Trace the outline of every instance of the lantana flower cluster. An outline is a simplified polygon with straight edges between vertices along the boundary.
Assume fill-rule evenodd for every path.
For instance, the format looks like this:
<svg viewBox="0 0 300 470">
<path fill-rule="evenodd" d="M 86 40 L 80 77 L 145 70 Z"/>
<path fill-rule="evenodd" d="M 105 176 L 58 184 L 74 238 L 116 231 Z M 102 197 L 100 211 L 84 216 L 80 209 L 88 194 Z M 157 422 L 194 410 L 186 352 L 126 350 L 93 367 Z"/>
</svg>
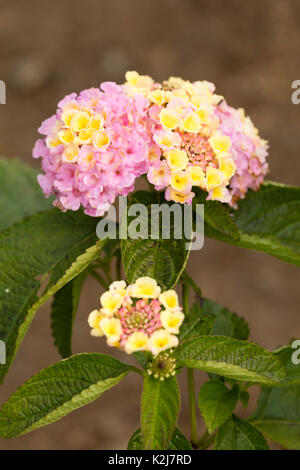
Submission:
<svg viewBox="0 0 300 470">
<path fill-rule="evenodd" d="M 208 192 L 208 199 L 217 200 L 235 205 L 236 200 L 244 197 L 249 187 L 257 190 L 268 169 L 266 161 L 267 151 L 267 142 L 261 139 L 251 120 L 242 109 L 236 110 L 228 105 L 222 96 L 215 94 L 215 85 L 206 81 L 189 82 L 173 76 L 161 84 L 156 83 L 149 77 L 140 75 L 136 72 L 127 72 L 125 90 L 131 96 L 141 93 L 152 103 L 148 113 L 154 124 L 152 129 L 153 139 L 160 149 L 161 157 L 153 161 L 148 173 L 148 178 L 158 191 L 166 188 L 165 199 L 185 203 L 190 203 L 194 195 L 191 188 L 197 186 Z"/>
<path fill-rule="evenodd" d="M 178 296 L 174 290 L 169 290 L 162 292 L 155 279 L 148 277 L 140 277 L 132 284 L 126 287 L 125 281 L 116 281 L 111 284 L 108 290 L 101 295 L 100 301 L 101 305 L 100 309 L 91 312 L 88 318 L 88 322 L 91 329 L 91 335 L 98 337 L 105 336 L 109 346 L 113 346 L 125 351 L 128 355 L 138 351 L 149 351 L 155 357 L 164 351 L 170 350 L 178 345 L 178 333 L 184 318 L 184 315 L 178 301 Z"/>
<path fill-rule="evenodd" d="M 147 110 L 149 105 L 148 101 L 141 93 L 131 97 L 124 93 L 122 86 L 107 82 L 99 87 L 82 91 L 79 95 L 72 93 L 59 102 L 56 114 L 43 122 L 38 131 L 46 137 L 36 142 L 33 152 L 33 158 L 42 157 L 42 167 L 45 173 L 38 176 L 38 180 L 46 196 L 56 194 L 55 205 L 64 210 L 77 210 L 82 205 L 86 214 L 93 216 L 102 216 L 119 194 L 125 196 L 134 189 L 135 178 L 147 172 L 149 165 L 148 161 L 149 145 L 152 139 L 148 124 Z"/>
<path fill-rule="evenodd" d="M 244 197 L 248 189 L 257 190 L 269 168 L 266 162 L 268 143 L 259 137 L 258 131 L 242 109 L 235 109 L 229 106 L 223 97 L 215 93 L 215 85 L 206 81 L 192 82 L 173 77 L 162 83 L 157 83 L 149 76 L 140 75 L 136 72 L 126 72 L 126 84 L 120 85 L 110 82 L 101 83 L 100 88 L 93 88 L 69 95 L 59 102 L 56 113 L 41 124 L 39 131 L 44 137 L 36 142 L 33 152 L 34 159 L 41 157 L 44 174 L 39 175 L 38 180 L 46 196 L 54 194 L 56 199 L 54 204 L 63 210 L 78 210 L 81 205 L 87 215 L 102 216 L 119 194 L 125 196 L 133 191 L 136 178 L 144 174 L 157 190 L 165 190 L 165 199 L 190 204 L 194 196 L 193 187 L 198 187 L 207 192 L 210 199 L 228 203 L 235 207 L 237 200 Z"/>
</svg>

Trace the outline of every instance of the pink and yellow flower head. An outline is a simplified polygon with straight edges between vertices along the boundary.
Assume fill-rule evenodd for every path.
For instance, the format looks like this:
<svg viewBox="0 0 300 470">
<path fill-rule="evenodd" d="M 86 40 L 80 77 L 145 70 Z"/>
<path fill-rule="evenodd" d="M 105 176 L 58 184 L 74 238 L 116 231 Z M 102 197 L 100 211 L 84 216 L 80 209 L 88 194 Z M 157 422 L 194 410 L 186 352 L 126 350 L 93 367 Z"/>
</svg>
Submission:
<svg viewBox="0 0 300 470">
<path fill-rule="evenodd" d="M 246 117 L 242 110 L 236 110 L 227 105 L 223 97 L 216 94 L 214 85 L 206 81 L 189 82 L 173 76 L 161 84 L 156 83 L 149 77 L 141 76 L 136 72 L 127 72 L 126 77 L 125 92 L 141 94 L 150 101 L 151 105 L 148 113 L 153 122 L 152 129 L 153 139 L 161 150 L 161 164 L 156 160 L 154 165 L 150 165 L 148 176 L 149 182 L 153 184 L 157 190 L 166 189 L 166 200 L 184 203 L 191 203 L 193 196 L 192 187 L 199 187 L 208 193 L 208 199 L 229 203 L 234 206 L 238 199 L 244 197 L 248 188 L 257 189 L 269 168 L 266 163 L 267 143 L 260 138 L 249 117 Z"/>
<path fill-rule="evenodd" d="M 92 336 L 105 336 L 108 345 L 117 347 L 129 354 L 139 351 L 149 351 L 155 356 L 178 345 L 178 333 L 184 318 L 176 292 L 172 290 L 162 292 L 155 279 L 148 277 L 141 277 L 133 284 L 126 287 L 126 283 L 122 281 L 114 282 L 106 292 L 100 298 L 101 308 L 90 313 L 88 320 Z"/>
<path fill-rule="evenodd" d="M 228 203 L 235 207 L 237 200 L 244 197 L 248 189 L 258 189 L 269 169 L 266 161 L 268 144 L 259 135 L 251 120 L 241 109 L 237 110 L 229 106 L 222 96 L 216 94 L 214 85 L 206 81 L 191 82 L 172 77 L 160 84 L 149 77 L 131 71 L 126 73 L 126 82 L 122 86 L 111 82 L 102 83 L 99 88 L 93 88 L 68 95 L 59 103 L 55 115 L 44 121 L 38 130 L 44 137 L 36 142 L 33 152 L 33 158 L 42 158 L 43 174 L 39 175 L 38 180 L 46 196 L 54 194 L 56 198 L 55 205 L 64 210 L 78 210 L 81 205 L 87 215 L 102 216 L 119 194 L 125 196 L 133 191 L 136 178 L 144 174 L 157 190 L 165 190 L 166 199 L 190 204 L 194 196 L 193 187 L 198 187 L 207 192 L 210 199 Z"/>
<path fill-rule="evenodd" d="M 139 93 L 131 97 L 124 92 L 124 87 L 108 82 L 97 88 L 82 91 L 79 95 L 73 93 L 65 97 L 59 104 L 55 115 L 43 122 L 38 131 L 45 137 L 38 140 L 33 151 L 33 158 L 41 157 L 44 174 L 39 175 L 38 180 L 46 196 L 53 194 L 57 197 L 55 204 L 63 210 L 76 210 L 83 206 L 85 213 L 94 216 L 102 216 L 118 195 L 126 195 L 133 190 L 135 179 L 149 170 L 149 153 L 153 151 L 154 142 L 148 124 L 148 110 L 150 102 Z M 156 145 L 155 152 L 160 149 Z"/>
</svg>

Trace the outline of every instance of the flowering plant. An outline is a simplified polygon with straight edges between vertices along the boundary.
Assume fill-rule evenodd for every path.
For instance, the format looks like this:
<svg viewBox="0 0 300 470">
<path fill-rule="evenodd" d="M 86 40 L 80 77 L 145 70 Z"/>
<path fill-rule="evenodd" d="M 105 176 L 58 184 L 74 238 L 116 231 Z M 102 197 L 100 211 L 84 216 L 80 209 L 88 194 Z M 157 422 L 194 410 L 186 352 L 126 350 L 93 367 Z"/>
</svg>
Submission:
<svg viewBox="0 0 300 470">
<path fill-rule="evenodd" d="M 300 449 L 300 376 L 298 362 L 292 360 L 295 343 L 270 351 L 248 340 L 249 326 L 243 318 L 204 297 L 200 288 L 187 272 L 187 262 L 194 243 L 185 233 L 178 235 L 182 222 L 174 208 L 190 208 L 192 230 L 198 230 L 199 206 L 204 208 L 204 235 L 240 247 L 255 249 L 300 266 L 300 188 L 263 181 L 268 171 L 267 156 L 268 146 L 243 110 L 230 107 L 223 97 L 215 93 L 214 85 L 205 81 L 191 82 L 172 77 L 162 83 L 134 72 L 127 72 L 125 84 L 103 83 L 99 87 L 68 95 L 60 102 L 54 115 L 44 121 L 38 130 L 42 136 L 34 146 L 33 157 L 42 159 L 42 173 L 37 176 L 40 187 L 35 183 L 35 171 L 16 161 L 0 160 L 3 194 L 1 201 L 5 217 L 0 218 L 0 345 L 5 345 L 5 357 L 0 358 L 0 380 L 4 378 L 38 308 L 52 296 L 51 316 L 54 341 L 63 360 L 39 372 L 18 389 L 0 409 L 0 437 L 15 437 L 56 421 L 72 411 L 94 400 L 130 373 L 139 374 L 143 380 L 141 407 L 141 426 L 129 440 L 128 449 L 206 449 L 213 445 L 215 449 L 268 449 L 267 438 L 287 448 Z M 86 317 L 92 337 L 102 337 L 122 361 L 111 355 L 97 353 L 72 355 L 72 330 L 82 287 L 88 276 L 93 276 L 103 288 L 98 306 Z M 180 400 L 177 376 L 187 368 L 191 430 L 189 439 L 177 428 Z M 129 197 L 125 215 L 126 223 L 114 224 L 116 237 L 99 237 L 99 225 L 113 223 L 105 217 L 118 196 Z M 248 420 L 243 420 L 234 413 L 239 401 L 246 407 L 249 399 L 248 388 L 259 384 L 261 392 L 257 408 Z M 149 214 L 154 205 L 170 212 L 168 222 L 169 236 L 165 237 L 160 227 L 149 235 L 147 230 L 155 225 Z M 194 376 L 195 370 L 207 372 L 208 379 L 200 389 L 196 404 Z M 202 436 L 198 436 L 197 403 L 207 428 Z M 142 175 L 150 190 L 135 191 L 135 182 Z M 142 216 L 137 220 L 133 220 L 138 210 Z M 132 226 L 141 228 L 132 233 Z"/>
</svg>

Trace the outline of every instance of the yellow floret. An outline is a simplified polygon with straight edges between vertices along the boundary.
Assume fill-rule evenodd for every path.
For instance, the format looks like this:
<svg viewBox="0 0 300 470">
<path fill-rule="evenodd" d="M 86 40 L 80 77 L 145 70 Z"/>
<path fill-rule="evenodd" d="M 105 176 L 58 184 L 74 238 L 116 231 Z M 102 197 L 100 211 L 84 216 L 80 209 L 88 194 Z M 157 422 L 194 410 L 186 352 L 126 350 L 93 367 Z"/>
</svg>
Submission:
<svg viewBox="0 0 300 470">
<path fill-rule="evenodd" d="M 172 89 L 172 88 L 177 89 L 182 88 L 184 83 L 185 83 L 183 79 L 179 77 L 175 77 L 171 76 L 167 81 L 167 83 L 168 87 Z"/>
<path fill-rule="evenodd" d="M 128 83 L 133 86 L 136 86 L 139 78 L 139 74 L 135 71 L 127 71 L 125 75 L 125 78 Z"/>
<path fill-rule="evenodd" d="M 180 171 L 175 173 L 171 176 L 171 179 L 170 183 L 173 189 L 177 191 L 184 192 L 190 189 L 191 183 L 190 174 L 187 172 Z"/>
<path fill-rule="evenodd" d="M 224 175 L 221 171 L 217 169 L 212 167 L 208 167 L 206 174 L 206 181 L 207 189 L 208 191 L 213 188 L 222 185 L 225 180 L 226 179 Z"/>
<path fill-rule="evenodd" d="M 120 281 L 115 281 L 109 286 L 110 291 L 115 292 L 119 294 L 123 297 L 127 294 L 126 286 L 126 282 L 122 280 Z"/>
<path fill-rule="evenodd" d="M 219 168 L 222 172 L 227 180 L 228 180 L 234 175 L 236 170 L 236 166 L 233 160 L 233 159 L 226 157 L 224 158 L 220 158 L 219 161 Z"/>
<path fill-rule="evenodd" d="M 67 128 L 66 128 L 64 129 L 63 129 L 58 132 L 58 136 L 61 142 L 67 145 L 68 144 L 72 143 L 74 139 L 74 135 L 75 136 L 71 129 Z"/>
<path fill-rule="evenodd" d="M 139 277 L 131 287 L 130 294 L 132 296 L 138 298 L 158 298 L 161 290 L 157 283 L 155 279 L 148 277 Z"/>
<path fill-rule="evenodd" d="M 199 166 L 189 166 L 187 169 L 188 172 L 190 176 L 192 183 L 193 186 L 198 186 L 204 189 L 206 189 L 206 181 L 205 174 L 201 167 Z"/>
<path fill-rule="evenodd" d="M 149 340 L 147 334 L 143 332 L 133 332 L 128 338 L 125 344 L 125 352 L 128 354 L 132 354 L 133 352 L 140 351 L 146 351 L 148 348 L 148 342 Z"/>
<path fill-rule="evenodd" d="M 200 131 L 201 127 L 201 120 L 197 113 L 195 112 L 191 113 L 183 120 L 183 129 L 187 132 L 193 133 L 197 133 Z"/>
<path fill-rule="evenodd" d="M 93 310 L 89 315 L 88 319 L 88 323 L 91 328 L 92 328 L 91 333 L 92 336 L 99 337 L 103 336 L 104 334 L 100 326 L 100 321 L 103 317 L 104 319 L 104 314 L 97 310 Z"/>
<path fill-rule="evenodd" d="M 102 330 L 104 334 L 109 341 L 111 343 L 115 343 L 119 341 L 122 333 L 122 329 L 120 320 L 116 318 L 112 317 L 112 318 L 105 317 L 100 320 L 100 327 Z"/>
<path fill-rule="evenodd" d="M 70 127 L 74 132 L 79 132 L 85 129 L 87 126 L 90 120 L 90 116 L 87 112 L 81 111 L 77 111 L 74 115 L 71 120 Z"/>
<path fill-rule="evenodd" d="M 62 155 L 62 161 L 68 163 L 74 163 L 76 162 L 78 158 L 79 148 L 76 144 L 69 144 L 65 149 Z"/>
<path fill-rule="evenodd" d="M 178 345 L 178 338 L 174 335 L 171 334 L 164 329 L 162 329 L 155 331 L 150 337 L 149 344 L 149 348 L 153 355 L 155 356 L 159 354 L 161 352 L 176 346 Z"/>
<path fill-rule="evenodd" d="M 179 192 L 174 190 L 171 187 L 170 195 L 170 199 L 175 202 L 180 203 L 184 203 L 191 198 L 191 194 L 190 192 L 186 193 Z"/>
<path fill-rule="evenodd" d="M 214 200 L 217 200 L 221 202 L 229 202 L 231 198 L 230 192 L 228 190 L 225 185 L 224 185 L 217 187 L 213 188 L 211 197 L 213 201 Z"/>
<path fill-rule="evenodd" d="M 165 154 L 166 160 L 167 158 L 168 166 L 173 170 L 177 170 L 175 171 L 187 169 L 186 168 L 189 160 L 187 154 L 184 150 L 176 149 L 172 149 L 174 150 L 167 151 Z"/>
<path fill-rule="evenodd" d="M 183 99 L 183 100 L 188 102 L 189 100 L 189 96 L 187 92 L 183 89 L 176 89 L 172 91 L 172 95 L 179 98 Z"/>
<path fill-rule="evenodd" d="M 178 298 L 177 294 L 175 290 L 169 290 L 164 292 L 160 295 L 159 300 L 163 305 L 166 309 L 171 310 L 169 311 L 177 310 L 179 305 L 178 302 Z"/>
<path fill-rule="evenodd" d="M 162 325 L 168 332 L 174 334 L 178 334 L 179 332 L 180 327 L 184 319 L 184 315 L 180 310 L 174 311 L 166 310 L 162 312 L 160 316 Z"/>
<path fill-rule="evenodd" d="M 62 113 L 61 118 L 64 123 L 68 128 L 71 124 L 72 119 L 78 111 L 77 109 L 71 108 L 66 108 Z"/>
<path fill-rule="evenodd" d="M 95 130 L 93 131 L 98 131 L 103 125 L 103 117 L 99 114 L 93 115 L 90 119 L 88 126 L 89 128 Z"/>
<path fill-rule="evenodd" d="M 214 151 L 216 155 L 227 153 L 231 146 L 231 141 L 229 136 L 224 135 L 219 132 L 215 132 L 209 140 L 209 143 Z"/>
<path fill-rule="evenodd" d="M 107 291 L 102 294 L 100 298 L 100 301 L 103 308 L 103 310 L 107 315 L 111 315 L 117 310 L 121 307 L 122 302 L 123 298 L 119 293 L 113 290 L 111 291 Z"/>
<path fill-rule="evenodd" d="M 180 120 L 177 114 L 175 113 L 171 110 L 167 109 L 163 109 L 160 113 L 159 115 L 160 121 L 164 128 L 172 130 L 178 127 Z"/>
<path fill-rule="evenodd" d="M 206 125 L 211 124 L 212 119 L 210 114 L 208 110 L 204 108 L 201 108 L 197 110 L 197 114 L 199 117 L 202 124 Z"/>
<path fill-rule="evenodd" d="M 213 94 L 212 97 L 212 104 L 216 106 L 217 105 L 225 98 L 221 95 Z"/>
<path fill-rule="evenodd" d="M 63 144 L 57 135 L 52 135 L 54 136 L 47 137 L 46 140 L 46 144 L 48 148 L 53 148 L 58 147 L 56 146 Z"/>
<path fill-rule="evenodd" d="M 195 86 L 189 81 L 183 81 L 182 88 L 187 91 L 190 95 L 193 95 L 195 92 Z"/>
<path fill-rule="evenodd" d="M 76 137 L 75 138 L 75 143 L 82 144 L 89 144 L 92 142 L 92 138 L 94 133 L 94 130 L 90 128 L 87 128 L 87 129 L 80 131 Z"/>
<path fill-rule="evenodd" d="M 139 90 L 146 91 L 146 90 L 150 90 L 153 84 L 153 81 L 151 77 L 146 75 L 141 75 L 139 74 L 135 71 L 130 71 L 126 72 L 125 77 L 127 82 L 131 87 L 139 89 L 136 91 L 139 92 Z"/>
<path fill-rule="evenodd" d="M 100 148 L 108 146 L 110 142 L 109 136 L 107 135 L 106 131 L 102 130 L 102 131 L 100 130 L 93 135 L 92 140 L 93 144 L 95 148 Z"/>
<path fill-rule="evenodd" d="M 201 96 L 196 94 L 191 97 L 190 101 L 195 107 L 200 108 L 201 105 L 203 105 L 203 100 Z"/>
<path fill-rule="evenodd" d="M 167 102 L 167 98 L 166 93 L 164 90 L 158 89 L 157 90 L 151 91 L 148 95 L 149 100 L 155 104 L 159 106 L 161 106 Z"/>
</svg>

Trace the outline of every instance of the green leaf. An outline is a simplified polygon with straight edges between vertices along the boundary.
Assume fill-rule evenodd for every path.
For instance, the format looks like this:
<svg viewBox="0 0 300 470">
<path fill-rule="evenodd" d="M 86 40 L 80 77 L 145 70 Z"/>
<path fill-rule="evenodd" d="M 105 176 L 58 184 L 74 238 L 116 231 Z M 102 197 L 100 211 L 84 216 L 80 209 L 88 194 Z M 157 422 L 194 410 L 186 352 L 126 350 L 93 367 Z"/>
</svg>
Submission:
<svg viewBox="0 0 300 470">
<path fill-rule="evenodd" d="M 140 364 L 145 370 L 150 359 L 152 358 L 152 354 L 148 351 L 138 351 L 134 353 L 133 354 L 133 355 L 139 364 Z"/>
<path fill-rule="evenodd" d="M 99 397 L 106 391 L 122 380 L 125 375 L 134 368 L 121 362 L 111 356 L 96 354 L 79 354 L 59 362 L 41 371 L 22 385 L 8 400 L 2 407 L 0 411 L 0 437 L 9 438 L 24 434 L 51 423 L 55 422 L 74 410 L 87 404 Z"/>
<path fill-rule="evenodd" d="M 257 408 L 249 421 L 254 425 L 265 435 L 272 441 L 277 443 L 288 449 L 300 450 L 300 385 L 289 385 L 291 386 L 273 387 L 266 387 L 262 389 L 259 399 Z"/>
<path fill-rule="evenodd" d="M 219 429 L 216 437 L 215 446 L 215 450 L 268 450 L 269 448 L 267 443 L 264 437 L 257 429 L 247 422 L 242 420 L 234 415 L 233 414 Z"/>
<path fill-rule="evenodd" d="M 223 204 L 217 201 L 206 200 L 208 194 L 198 188 L 193 188 L 194 193 L 195 191 L 195 196 L 193 200 L 193 205 L 198 204 L 204 204 L 204 210 L 205 232 L 206 233 L 207 228 L 214 233 L 227 236 L 237 241 L 240 237 L 239 229 L 232 216 L 229 209 L 227 204 Z"/>
<path fill-rule="evenodd" d="M 16 159 L 0 158 L 0 185 L 1 189 L 0 202 L 0 232 L 18 221 L 39 211 L 50 209 L 52 205 L 52 198 L 47 200 L 45 198 L 40 187 L 37 182 L 37 171 L 24 163 Z"/>
<path fill-rule="evenodd" d="M 190 443 L 187 439 L 178 428 L 175 428 L 174 432 L 168 445 L 167 450 L 192 450 Z M 143 450 L 143 437 L 141 429 L 138 429 L 133 435 L 129 441 L 128 444 L 127 450 Z"/>
<path fill-rule="evenodd" d="M 191 444 L 188 440 L 178 428 L 175 428 L 170 442 L 169 443 L 168 449 L 171 450 L 192 450 Z"/>
<path fill-rule="evenodd" d="M 3 231 L 0 236 L 0 339 L 4 341 L 6 345 L 7 360 L 5 365 L 0 365 L 0 381 L 2 381 L 37 310 L 52 295 L 80 273 L 98 256 L 105 241 L 96 240 L 96 225 L 98 220 L 79 213 L 61 213 L 57 208 L 32 216 Z M 38 293 L 47 276 L 51 276 L 48 284 L 42 295 L 38 298 Z"/>
<path fill-rule="evenodd" d="M 279 359 L 283 364 L 287 373 L 285 380 L 279 385 L 287 385 L 296 384 L 300 385 L 300 364 L 295 364 L 293 359 L 299 360 L 300 355 L 298 352 L 300 348 L 300 344 L 297 348 L 293 348 L 290 346 L 286 346 L 281 348 L 274 353 Z M 294 355 L 296 356 L 295 359 Z"/>
<path fill-rule="evenodd" d="M 163 381 L 157 380 L 151 377 L 145 377 L 141 403 L 141 425 L 144 442 L 144 449 L 149 450 L 161 450 L 166 449 L 173 433 L 175 428 L 178 416 L 180 404 L 180 398 L 177 381 L 174 377 L 167 379 Z"/>
<path fill-rule="evenodd" d="M 185 366 L 189 368 L 196 368 L 207 372 L 219 374 L 226 377 L 237 380 L 246 380 L 252 382 L 271 384 L 283 380 L 286 374 L 284 369 L 281 363 L 275 355 L 256 344 L 221 336 L 204 336 L 190 339 L 183 343 L 176 349 L 174 354 L 178 361 L 178 366 Z"/>
<path fill-rule="evenodd" d="M 232 212 L 233 218 L 240 232 L 240 236 L 239 240 L 235 239 L 231 235 L 225 234 L 215 229 L 207 223 L 205 225 L 205 232 L 206 236 L 213 238 L 242 247 L 261 251 L 293 264 L 300 265 L 300 188 L 271 182 L 265 182 L 257 192 L 249 190 L 245 198 L 239 202 L 239 208 L 233 211 L 227 206 L 228 215 Z"/>
<path fill-rule="evenodd" d="M 288 346 L 278 351 L 277 355 L 286 368 L 288 374 L 281 386 L 271 387 L 263 387 L 259 399 L 257 407 L 250 419 L 251 422 L 257 427 L 271 440 L 286 448 L 300 450 L 300 364 L 296 365 L 292 363 L 292 355 L 295 350 Z"/>
<path fill-rule="evenodd" d="M 54 295 L 54 299 L 51 306 L 51 325 L 54 343 L 57 347 L 60 354 L 63 358 L 71 356 L 72 352 L 71 346 L 73 325 L 78 306 L 82 287 L 88 273 L 89 271 L 85 270 L 59 290 Z"/>
<path fill-rule="evenodd" d="M 143 437 L 141 429 L 139 429 L 141 428 L 137 429 L 131 437 L 129 441 L 127 446 L 127 450 L 143 450 Z"/>
<path fill-rule="evenodd" d="M 249 334 L 250 330 L 248 325 L 244 319 L 235 313 L 233 313 L 228 309 L 211 300 L 202 298 L 202 299 L 194 304 L 192 309 L 196 312 L 203 318 L 208 315 L 213 313 L 215 317 L 214 325 L 210 334 L 215 335 L 222 335 L 238 339 L 244 340 L 248 339 Z M 209 377 L 215 379 L 221 377 L 215 374 L 208 373 Z"/>
<path fill-rule="evenodd" d="M 189 314 L 185 318 L 183 323 L 180 329 L 179 340 L 185 340 L 194 337 L 206 335 L 210 335 L 212 331 L 216 316 L 214 314 L 208 315 L 203 317 L 199 316 L 198 309 L 193 306 Z"/>
<path fill-rule="evenodd" d="M 195 309 L 198 309 L 199 315 L 205 316 L 213 313 L 216 317 L 212 332 L 213 335 L 222 335 L 238 339 L 244 340 L 248 339 L 250 330 L 248 325 L 244 319 L 235 313 L 230 312 L 230 310 L 222 306 L 217 303 L 207 299 L 203 299 L 201 305 L 195 304 Z"/>
<path fill-rule="evenodd" d="M 230 391 L 220 380 L 212 380 L 207 382 L 201 387 L 198 398 L 199 409 L 200 409 L 209 432 L 211 433 L 220 426 L 232 415 L 237 403 L 239 395 L 239 390 L 238 386 L 234 386 Z"/>
<path fill-rule="evenodd" d="M 171 205 L 165 201 L 160 193 L 151 193 L 143 191 L 139 191 L 132 196 L 128 210 L 132 208 L 133 204 L 142 204 L 146 207 L 144 215 L 137 212 L 137 216 L 140 221 L 140 238 L 135 239 L 131 238 L 129 233 L 128 238 L 121 241 L 121 246 L 122 258 L 125 274 L 130 283 L 134 282 L 138 277 L 145 276 L 149 276 L 155 278 L 161 286 L 166 289 L 171 288 L 177 283 L 186 265 L 189 254 L 189 243 L 180 234 L 181 225 L 177 223 L 174 230 L 174 226 L 173 217 L 171 217 L 170 228 L 170 239 L 163 239 L 161 236 L 161 227 L 155 222 L 155 218 L 151 212 L 152 204 L 163 204 L 167 209 Z M 122 218 L 121 232 L 123 237 L 127 235 L 126 222 L 126 217 Z M 131 222 L 137 219 L 133 216 L 128 216 L 127 224 L 129 230 Z M 150 239 L 150 233 L 153 234 L 156 229 L 159 238 L 155 239 Z M 150 232 L 151 228 L 152 223 L 152 231 Z"/>
</svg>

